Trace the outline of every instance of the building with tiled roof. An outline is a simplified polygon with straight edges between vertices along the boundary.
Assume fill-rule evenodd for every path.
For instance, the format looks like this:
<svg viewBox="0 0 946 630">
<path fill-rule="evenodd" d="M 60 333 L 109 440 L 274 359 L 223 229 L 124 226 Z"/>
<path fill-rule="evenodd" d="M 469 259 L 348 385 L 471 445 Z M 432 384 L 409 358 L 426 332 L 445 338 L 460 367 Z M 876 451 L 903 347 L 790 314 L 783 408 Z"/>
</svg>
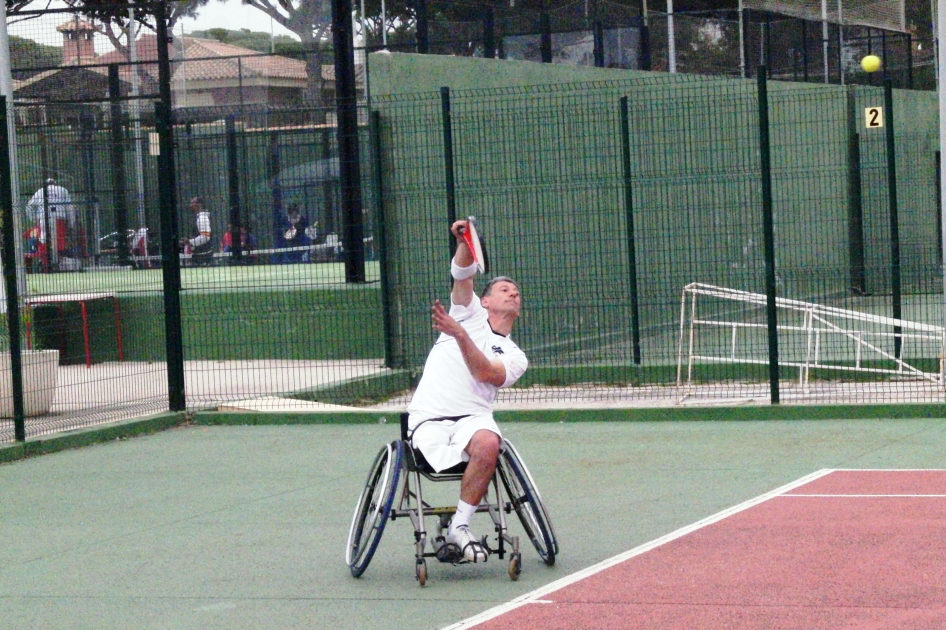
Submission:
<svg viewBox="0 0 946 630">
<path fill-rule="evenodd" d="M 264 54 L 214 40 L 184 37 L 185 63 L 176 65 L 172 78 L 172 91 L 176 107 L 205 107 L 212 106 L 258 104 L 285 105 L 302 103 L 308 80 L 305 62 L 281 56 Z"/>
<path fill-rule="evenodd" d="M 178 108 L 214 108 L 224 106 L 287 106 L 304 104 L 307 89 L 317 89 L 326 105 L 334 99 L 334 66 L 324 65 L 315 85 L 309 86 L 306 61 L 275 55 L 270 55 L 213 40 L 185 36 L 174 38 L 170 52 L 173 107 Z M 108 65 L 118 63 L 121 94 L 126 95 L 131 91 L 133 67 L 138 68 L 139 94 L 144 98 L 153 98 L 158 93 L 157 39 L 154 34 L 143 34 L 136 42 L 137 66 L 131 66 L 127 52 L 116 50 L 100 55 L 94 53 L 94 36 L 99 30 L 88 22 L 76 19 L 64 23 L 57 28 L 63 35 L 63 68 L 41 73 L 15 85 L 15 98 L 42 101 L 65 100 L 98 100 L 108 97 Z M 363 65 L 357 67 L 357 81 L 364 83 Z"/>
</svg>

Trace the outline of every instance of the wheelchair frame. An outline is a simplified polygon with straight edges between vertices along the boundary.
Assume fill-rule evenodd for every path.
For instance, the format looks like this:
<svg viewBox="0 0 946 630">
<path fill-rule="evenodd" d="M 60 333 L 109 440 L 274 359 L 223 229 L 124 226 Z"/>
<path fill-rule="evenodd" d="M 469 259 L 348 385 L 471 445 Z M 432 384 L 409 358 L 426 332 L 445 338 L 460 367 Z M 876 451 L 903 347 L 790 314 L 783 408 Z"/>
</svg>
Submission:
<svg viewBox="0 0 946 630">
<path fill-rule="evenodd" d="M 414 527 L 415 543 L 415 577 L 423 587 L 427 580 L 427 558 L 436 558 L 440 561 L 463 565 L 465 561 L 456 546 L 445 543 L 445 531 L 456 507 L 435 507 L 423 501 L 422 476 L 433 482 L 461 481 L 466 464 L 440 473 L 434 472 L 409 444 L 407 426 L 408 414 L 401 414 L 401 439 L 385 445 L 376 456 L 357 504 L 351 525 L 346 552 L 346 561 L 354 577 L 360 577 L 369 565 L 388 520 L 407 517 Z M 509 552 L 508 576 L 516 581 L 521 573 L 522 563 L 518 536 L 509 535 L 506 516 L 515 511 L 527 535 L 546 565 L 552 566 L 558 553 L 558 543 L 546 510 L 532 478 L 512 443 L 505 439 L 490 487 L 477 509 L 477 513 L 488 513 L 493 521 L 497 544 L 496 548 L 488 547 L 488 536 L 484 536 L 482 542 L 488 553 L 502 559 Z M 436 517 L 436 531 L 429 550 L 426 517 Z"/>
</svg>

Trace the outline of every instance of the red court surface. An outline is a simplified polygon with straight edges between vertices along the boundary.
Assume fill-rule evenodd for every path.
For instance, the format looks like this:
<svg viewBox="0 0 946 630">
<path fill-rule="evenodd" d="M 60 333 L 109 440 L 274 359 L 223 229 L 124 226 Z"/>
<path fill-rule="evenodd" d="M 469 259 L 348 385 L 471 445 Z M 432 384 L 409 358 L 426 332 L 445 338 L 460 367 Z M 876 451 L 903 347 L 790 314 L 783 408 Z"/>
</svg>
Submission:
<svg viewBox="0 0 946 630">
<path fill-rule="evenodd" d="M 946 627 L 946 470 L 886 471 L 818 471 L 817 473 L 683 529 L 451 627 L 485 630 L 682 629 L 776 630 L 907 629 L 928 630 Z"/>
</svg>

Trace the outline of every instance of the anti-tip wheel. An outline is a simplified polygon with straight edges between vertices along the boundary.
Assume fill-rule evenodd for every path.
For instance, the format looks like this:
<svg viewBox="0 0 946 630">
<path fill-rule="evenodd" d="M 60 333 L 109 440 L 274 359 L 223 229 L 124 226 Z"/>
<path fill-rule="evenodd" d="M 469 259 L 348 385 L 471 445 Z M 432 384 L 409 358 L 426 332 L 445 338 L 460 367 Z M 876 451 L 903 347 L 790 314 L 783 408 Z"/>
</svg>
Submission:
<svg viewBox="0 0 946 630">
<path fill-rule="evenodd" d="M 427 579 L 427 568 L 426 561 L 421 560 L 416 565 L 415 572 L 415 576 L 418 582 L 421 587 L 425 586 Z"/>
</svg>

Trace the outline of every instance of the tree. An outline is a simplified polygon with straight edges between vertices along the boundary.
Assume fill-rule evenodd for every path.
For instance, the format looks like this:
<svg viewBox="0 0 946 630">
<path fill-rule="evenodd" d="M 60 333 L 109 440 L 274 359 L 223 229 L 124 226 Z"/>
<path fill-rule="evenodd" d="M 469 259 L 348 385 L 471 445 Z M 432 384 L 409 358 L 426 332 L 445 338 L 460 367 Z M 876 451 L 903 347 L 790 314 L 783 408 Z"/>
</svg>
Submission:
<svg viewBox="0 0 946 630">
<path fill-rule="evenodd" d="M 114 0 L 63 0 L 71 7 L 76 9 L 79 14 L 97 20 L 101 26 L 100 32 L 106 35 L 116 50 L 128 55 L 128 46 L 129 8 L 134 5 L 121 5 L 118 9 Z M 177 21 L 184 17 L 195 17 L 200 7 L 207 4 L 210 0 L 181 0 L 167 3 L 168 11 L 167 20 L 168 31 L 173 33 L 173 28 Z M 134 7 L 134 18 L 138 23 L 151 30 L 157 30 L 153 15 L 147 6 L 143 8 Z"/>
<path fill-rule="evenodd" d="M 29 39 L 10 35 L 9 40 L 13 79 L 22 80 L 29 78 L 44 68 L 58 67 L 62 61 L 62 48 L 41 44 Z"/>
<path fill-rule="evenodd" d="M 354 7 L 358 21 L 358 28 L 360 32 L 363 19 L 366 32 L 363 34 L 365 46 L 370 49 L 380 47 L 385 39 L 382 30 L 382 19 L 384 19 L 388 45 L 392 47 L 401 47 L 415 44 L 416 22 L 415 3 L 402 1 L 396 2 L 386 1 L 384 15 L 382 15 L 381 0 L 364 0 L 364 16 L 361 15 L 361 0 L 353 0 Z"/>
<path fill-rule="evenodd" d="M 331 21 L 332 17 L 330 0 L 243 0 L 243 3 L 256 8 L 299 37 L 306 56 L 308 83 L 305 96 L 309 103 L 316 106 L 322 106 L 322 76 L 321 72 L 324 53 L 323 49 L 330 46 Z"/>
<path fill-rule="evenodd" d="M 270 33 L 250 31 L 249 29 L 231 30 L 220 28 L 213 28 L 202 31 L 194 31 L 188 34 L 189 36 L 215 40 L 224 43 L 266 53 L 273 52 L 277 49 L 299 43 L 291 37 L 286 35 L 279 35 L 272 37 Z"/>
</svg>

